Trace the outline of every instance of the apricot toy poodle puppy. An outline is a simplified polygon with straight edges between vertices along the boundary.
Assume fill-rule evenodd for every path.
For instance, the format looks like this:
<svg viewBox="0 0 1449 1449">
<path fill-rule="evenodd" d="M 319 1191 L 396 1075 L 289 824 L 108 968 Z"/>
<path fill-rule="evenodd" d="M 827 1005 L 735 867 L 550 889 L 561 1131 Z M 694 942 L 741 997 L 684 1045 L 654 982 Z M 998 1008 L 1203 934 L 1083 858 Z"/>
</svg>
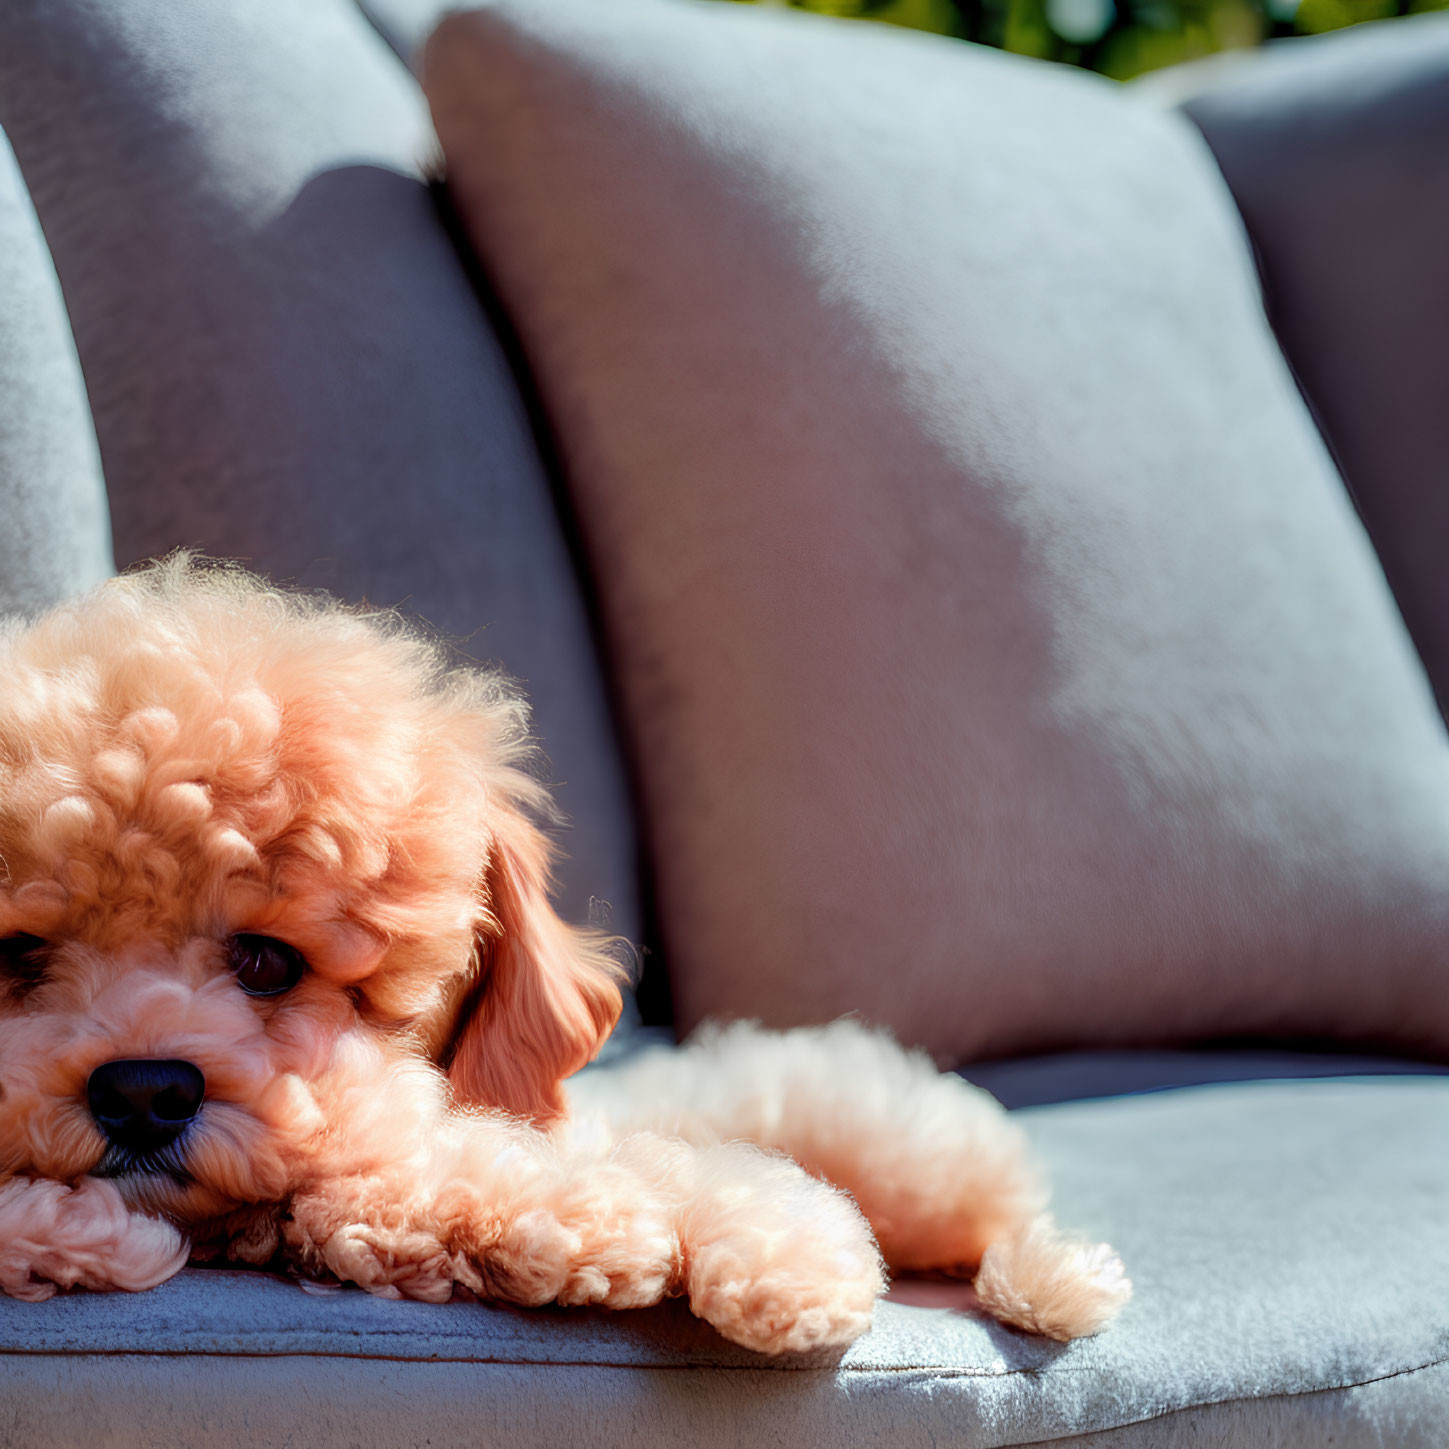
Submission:
<svg viewBox="0 0 1449 1449">
<path fill-rule="evenodd" d="M 175 558 L 105 584 L 87 597 L 0 632 L 0 1290 L 34 1300 L 68 1288 L 144 1290 L 196 1257 L 269 1265 L 387 1295 L 444 1301 L 460 1289 L 506 1303 L 642 1307 L 677 1293 L 730 1340 L 767 1353 L 845 1344 L 866 1330 L 888 1266 L 972 1275 L 983 1307 L 1005 1321 L 1061 1340 L 1097 1331 L 1129 1291 L 1113 1254 L 1057 1235 L 1017 1129 L 990 1098 L 853 1022 L 777 1035 L 739 1024 L 703 1034 L 691 1045 L 569 1080 L 595 1053 L 620 1012 L 620 971 L 604 939 L 564 924 L 548 903 L 547 797 L 527 771 L 524 706 L 496 676 L 457 668 L 395 618 L 271 589 L 243 571 Z"/>
</svg>

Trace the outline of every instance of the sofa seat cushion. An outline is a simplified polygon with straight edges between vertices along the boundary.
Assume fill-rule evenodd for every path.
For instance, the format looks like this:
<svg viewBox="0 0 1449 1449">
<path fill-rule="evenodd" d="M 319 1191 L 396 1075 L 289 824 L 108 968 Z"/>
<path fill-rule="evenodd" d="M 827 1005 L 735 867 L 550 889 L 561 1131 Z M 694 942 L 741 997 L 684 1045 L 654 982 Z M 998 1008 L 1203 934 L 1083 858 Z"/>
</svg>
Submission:
<svg viewBox="0 0 1449 1449">
<path fill-rule="evenodd" d="M 1442 1223 L 1449 1187 L 1449 1081 L 1379 1079 L 1205 1088 L 1033 1110 L 1021 1114 L 1055 1178 L 1062 1218 L 1114 1241 L 1131 1267 L 1137 1295 L 1112 1331 L 1065 1347 L 1033 1339 L 971 1314 L 968 1289 L 926 1280 L 899 1283 L 872 1330 L 842 1358 L 759 1359 L 720 1340 L 679 1306 L 621 1315 L 385 1302 L 346 1289 L 316 1295 L 269 1276 L 193 1269 L 151 1295 L 61 1298 L 38 1306 L 0 1300 L 0 1444 L 116 1446 L 267 1443 L 325 1446 L 780 1443 L 1005 1446 L 1046 1441 L 1113 1448 L 1185 1444 L 1430 1445 L 1449 1417 L 1449 1240 Z"/>
</svg>

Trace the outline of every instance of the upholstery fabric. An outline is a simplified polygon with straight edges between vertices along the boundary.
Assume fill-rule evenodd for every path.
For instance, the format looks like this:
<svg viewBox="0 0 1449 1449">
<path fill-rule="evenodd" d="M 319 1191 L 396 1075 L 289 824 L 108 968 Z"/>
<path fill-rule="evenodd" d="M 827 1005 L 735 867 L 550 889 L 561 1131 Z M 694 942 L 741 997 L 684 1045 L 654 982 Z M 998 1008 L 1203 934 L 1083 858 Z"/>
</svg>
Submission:
<svg viewBox="0 0 1449 1449">
<path fill-rule="evenodd" d="M 42 607 L 102 579 L 112 570 L 107 507 L 85 392 L 55 273 L 41 231 L 5 137 L 0 133 L 0 401 L 0 614 Z"/>
<path fill-rule="evenodd" d="M 966 1065 L 959 1073 L 1012 1109 L 1209 1085 L 1340 1077 L 1449 1075 L 1449 1067 L 1411 1059 L 1283 1048 L 1262 1045 L 1192 1050 L 1099 1050 L 1040 1054 Z M 652 1035 L 646 1030 L 631 1034 L 628 1042 L 637 1049 Z"/>
<path fill-rule="evenodd" d="M 1428 14 L 1267 48 L 1220 66 L 1196 65 L 1165 73 L 1152 89 L 1179 101 L 1207 138 L 1241 209 L 1260 261 L 1267 306 L 1284 349 L 1348 480 L 1444 710 L 1449 710 L 1449 431 L 1449 265 L 1449 14 Z"/>
<path fill-rule="evenodd" d="M 716 1338 L 681 1307 L 617 1315 L 384 1302 L 347 1290 L 316 1297 L 266 1276 L 194 1270 L 149 1295 L 63 1298 L 38 1306 L 0 1300 L 0 1446 L 199 1444 L 514 1445 L 671 1443 L 992 1446 L 1039 1443 L 1091 1446 L 1280 1445 L 1437 1446 L 1449 1411 L 1449 1246 L 1440 1221 L 1449 1183 L 1449 1082 L 1400 1080 L 1206 1088 L 1021 1114 L 1055 1178 L 1060 1216 L 1120 1247 L 1137 1284 L 1134 1300 L 1112 1331 L 1066 1347 L 1032 1339 L 970 1314 L 961 1286 L 927 1281 L 897 1284 L 902 1300 L 881 1305 L 874 1330 L 840 1359 L 758 1360 Z"/>
<path fill-rule="evenodd" d="M 609 904 L 611 928 L 636 938 L 636 860 L 627 803 L 587 618 L 534 433 L 506 355 L 419 171 L 435 145 L 416 84 L 349 0 L 186 0 L 18 0 L 0 7 L 0 108 L 56 260 L 84 368 L 111 496 L 120 563 L 187 545 L 241 558 L 276 577 L 415 612 L 456 640 L 470 658 L 498 662 L 525 685 L 561 806 L 574 825 L 564 835 L 564 912 L 587 920 L 593 897 Z"/>
<path fill-rule="evenodd" d="M 948 41 L 754 6 L 503 2 L 444 22 L 428 44 L 422 69 L 454 192 L 538 376 L 597 576 L 651 838 L 664 943 L 682 1027 L 719 1013 L 792 1024 L 857 1009 L 951 1061 L 1034 1049 L 1253 1034 L 1343 1037 L 1449 1052 L 1449 754 L 1444 729 L 1371 550 L 1265 322 L 1242 229 L 1211 155 L 1190 123 L 1097 79 Z"/>
</svg>

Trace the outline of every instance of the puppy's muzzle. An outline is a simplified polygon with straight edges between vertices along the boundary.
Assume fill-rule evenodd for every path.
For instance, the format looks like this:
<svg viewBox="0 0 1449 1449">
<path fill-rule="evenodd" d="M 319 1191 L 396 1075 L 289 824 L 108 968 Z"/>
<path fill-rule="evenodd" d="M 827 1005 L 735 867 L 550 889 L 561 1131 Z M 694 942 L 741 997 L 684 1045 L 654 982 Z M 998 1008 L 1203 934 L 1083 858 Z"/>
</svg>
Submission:
<svg viewBox="0 0 1449 1449">
<path fill-rule="evenodd" d="M 178 1060 L 120 1060 L 107 1063 L 93 1070 L 87 1084 L 87 1099 L 93 1117 L 111 1144 L 127 1153 L 142 1156 L 159 1152 L 175 1141 L 199 1113 L 206 1093 L 203 1073 L 192 1063 Z"/>
</svg>

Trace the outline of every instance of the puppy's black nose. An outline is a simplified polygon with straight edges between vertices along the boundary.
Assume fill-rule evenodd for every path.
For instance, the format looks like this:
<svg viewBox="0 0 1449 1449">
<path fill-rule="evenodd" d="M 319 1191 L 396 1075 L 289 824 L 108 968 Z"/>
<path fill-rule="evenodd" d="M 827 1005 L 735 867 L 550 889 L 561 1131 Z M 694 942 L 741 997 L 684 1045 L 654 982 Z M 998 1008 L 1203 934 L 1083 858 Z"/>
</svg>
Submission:
<svg viewBox="0 0 1449 1449">
<path fill-rule="evenodd" d="M 93 1071 L 87 1083 L 88 1106 L 101 1129 L 112 1144 L 137 1153 L 157 1152 L 175 1140 L 200 1110 L 205 1094 L 205 1080 L 201 1071 L 191 1063 L 178 1060 L 123 1060 L 106 1063 Z"/>
</svg>

